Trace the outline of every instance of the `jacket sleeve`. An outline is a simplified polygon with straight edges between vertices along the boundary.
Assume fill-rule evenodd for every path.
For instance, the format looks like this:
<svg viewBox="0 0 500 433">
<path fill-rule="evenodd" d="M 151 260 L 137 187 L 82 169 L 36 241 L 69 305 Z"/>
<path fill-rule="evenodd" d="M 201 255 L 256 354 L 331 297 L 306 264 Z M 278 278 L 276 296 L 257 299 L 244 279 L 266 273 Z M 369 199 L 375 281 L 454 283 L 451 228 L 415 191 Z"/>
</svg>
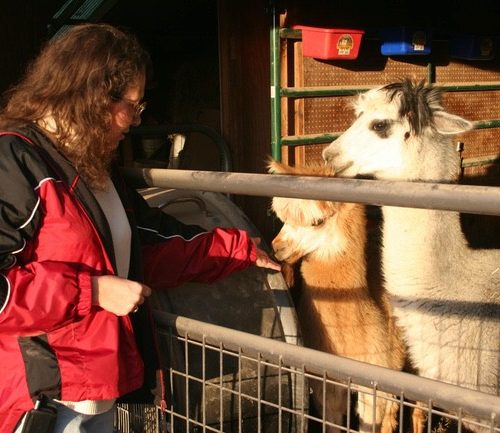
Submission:
<svg viewBox="0 0 500 433">
<path fill-rule="evenodd" d="M 162 288 L 173 287 L 188 281 L 203 282 L 210 283 L 218 280 L 238 270 L 245 269 L 256 262 L 256 248 L 249 235 L 246 231 L 232 228 L 217 228 L 211 231 L 207 231 L 198 226 L 185 224 L 157 208 L 151 208 L 140 194 L 135 191 L 134 206 L 136 210 L 137 222 L 143 245 L 143 251 L 145 283 L 155 288 Z"/>
<path fill-rule="evenodd" d="M 144 247 L 145 273 L 145 282 L 155 288 L 164 288 L 173 287 L 185 282 L 191 281 L 211 283 L 224 277 L 235 271 L 245 269 L 256 262 L 256 249 L 247 232 L 242 230 L 217 228 L 212 231 L 202 233 L 189 239 L 176 235 L 172 236 L 161 243 Z"/>
<path fill-rule="evenodd" d="M 36 234 L 44 217 L 38 192 L 41 182 L 51 181 L 50 174 L 37 152 L 20 138 L 3 135 L 0 139 L 0 334 L 5 333 L 12 335 L 34 335 L 48 332 L 83 317 L 91 309 L 91 290 L 90 273 L 77 264 L 56 262 L 39 262 L 29 259 L 31 255 L 28 251 L 36 241 Z"/>
</svg>

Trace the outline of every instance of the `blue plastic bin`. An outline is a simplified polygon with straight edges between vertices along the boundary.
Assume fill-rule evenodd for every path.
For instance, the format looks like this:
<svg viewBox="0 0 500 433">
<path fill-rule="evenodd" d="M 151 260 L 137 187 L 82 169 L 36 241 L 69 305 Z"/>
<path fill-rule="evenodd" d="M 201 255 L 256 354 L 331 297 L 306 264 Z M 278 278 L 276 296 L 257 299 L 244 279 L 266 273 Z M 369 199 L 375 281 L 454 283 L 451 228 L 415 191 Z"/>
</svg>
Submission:
<svg viewBox="0 0 500 433">
<path fill-rule="evenodd" d="M 452 36 L 450 39 L 450 57 L 468 60 L 490 60 L 494 58 L 497 44 L 497 38 L 487 35 L 458 34 Z"/>
<path fill-rule="evenodd" d="M 427 55 L 431 53 L 431 32 L 427 29 L 404 27 L 389 28 L 381 29 L 379 32 L 381 40 L 381 46 L 380 48 L 382 55 L 388 56 L 407 55 Z"/>
</svg>

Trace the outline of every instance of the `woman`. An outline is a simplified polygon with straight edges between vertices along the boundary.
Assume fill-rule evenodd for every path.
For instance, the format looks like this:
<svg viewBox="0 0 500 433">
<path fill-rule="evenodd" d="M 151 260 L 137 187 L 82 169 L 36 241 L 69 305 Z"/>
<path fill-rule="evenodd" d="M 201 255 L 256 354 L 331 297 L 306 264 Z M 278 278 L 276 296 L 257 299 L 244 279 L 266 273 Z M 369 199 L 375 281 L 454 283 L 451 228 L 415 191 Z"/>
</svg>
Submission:
<svg viewBox="0 0 500 433">
<path fill-rule="evenodd" d="M 115 399 L 135 393 L 135 397 L 149 397 L 155 365 L 154 360 L 143 361 L 141 353 L 151 352 L 152 336 L 147 308 L 143 304 L 151 292 L 150 287 L 170 287 L 186 281 L 210 282 L 253 264 L 279 270 L 278 265 L 259 249 L 246 232 L 234 229 L 216 229 L 208 233 L 196 226 L 186 226 L 156 209 L 150 209 L 138 193 L 124 186 L 112 164 L 119 143 L 131 127 L 140 124 L 148 61 L 148 56 L 134 37 L 108 25 L 87 24 L 75 27 L 45 47 L 29 69 L 23 80 L 8 93 L 7 103 L 0 116 L 0 356 L 5 374 L 0 384 L 0 432 L 22 431 L 22 424 L 39 399 L 46 398 L 48 407 L 57 409 L 55 432 L 112 432 Z"/>
</svg>

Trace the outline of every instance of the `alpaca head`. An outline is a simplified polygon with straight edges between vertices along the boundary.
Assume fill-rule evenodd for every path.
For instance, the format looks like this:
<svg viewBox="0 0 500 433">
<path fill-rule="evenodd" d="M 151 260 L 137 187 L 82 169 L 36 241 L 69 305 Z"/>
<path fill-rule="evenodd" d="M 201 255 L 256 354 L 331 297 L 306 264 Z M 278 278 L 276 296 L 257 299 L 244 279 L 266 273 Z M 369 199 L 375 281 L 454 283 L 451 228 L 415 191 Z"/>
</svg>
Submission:
<svg viewBox="0 0 500 433">
<path fill-rule="evenodd" d="M 370 90 L 358 96 L 353 105 L 356 117 L 352 125 L 323 151 L 323 159 L 335 167 L 341 176 L 352 177 L 357 175 L 370 176 L 383 179 L 443 181 L 451 180 L 457 175 L 459 168 L 459 158 L 449 136 L 472 129 L 472 123 L 458 116 L 445 112 L 441 104 L 441 92 L 436 88 L 426 87 L 423 82 L 415 83 L 409 80 L 396 83 Z"/>
<path fill-rule="evenodd" d="M 274 197 L 272 201 L 272 208 L 276 215 L 284 224 L 281 230 L 272 243 L 277 259 L 289 263 L 293 263 L 308 254 L 321 249 L 326 255 L 343 248 L 345 240 L 343 236 L 336 236 L 338 221 L 338 213 L 343 210 L 348 210 L 356 205 L 345 203 L 326 201 L 278 197 Z M 319 163 L 301 167 L 291 167 L 275 161 L 269 161 L 269 171 L 276 174 L 288 174 L 310 176 L 333 176 L 334 172 L 331 166 Z"/>
<path fill-rule="evenodd" d="M 333 214 L 338 210 L 339 203 L 328 201 L 298 199 L 279 197 L 274 197 L 272 203 L 272 209 L 281 221 L 296 226 L 320 226 L 328 216 Z M 334 172 L 333 168 L 321 162 L 300 167 L 291 167 L 271 159 L 268 165 L 269 172 L 276 174 L 286 174 L 310 176 L 333 176 Z"/>
</svg>

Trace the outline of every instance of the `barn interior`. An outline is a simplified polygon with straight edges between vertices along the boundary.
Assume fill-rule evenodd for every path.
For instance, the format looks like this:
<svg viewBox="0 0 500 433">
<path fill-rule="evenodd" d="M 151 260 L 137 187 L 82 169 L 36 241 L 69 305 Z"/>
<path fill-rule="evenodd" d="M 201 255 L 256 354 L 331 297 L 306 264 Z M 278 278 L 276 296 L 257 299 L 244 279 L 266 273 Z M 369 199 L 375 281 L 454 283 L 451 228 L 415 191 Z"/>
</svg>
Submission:
<svg viewBox="0 0 500 433">
<path fill-rule="evenodd" d="M 344 130 L 352 119 L 346 96 L 328 97 L 281 97 L 280 119 L 272 118 L 270 92 L 272 69 L 271 59 L 272 51 L 271 41 L 273 11 L 280 30 L 302 25 L 329 28 L 363 29 L 364 33 L 358 58 L 353 60 L 324 60 L 301 55 L 300 38 L 282 36 L 278 48 L 281 64 L 279 88 L 332 86 L 345 89 L 382 84 L 406 76 L 462 86 L 481 85 L 482 90 L 449 92 L 444 102 L 450 110 L 475 121 L 500 120 L 500 54 L 484 59 L 451 58 L 449 50 L 450 34 L 489 35 L 499 45 L 500 4 L 496 0 L 454 1 L 361 0 L 265 1 L 197 0 L 170 2 L 157 0 L 28 0 L 21 2 L 4 0 L 0 20 L 3 32 L 2 61 L 0 65 L 0 90 L 5 90 L 16 81 L 42 44 L 64 26 L 84 21 L 102 21 L 124 27 L 135 33 L 151 54 L 154 67 L 154 79 L 149 83 L 146 96 L 148 108 L 143 117 L 143 125 L 170 124 L 194 124 L 206 126 L 216 131 L 227 145 L 231 171 L 264 173 L 266 159 L 272 152 L 272 130 L 276 121 L 280 123 L 278 142 L 283 159 L 295 164 L 317 159 L 325 143 L 288 144 L 282 138 Z M 500 134 L 497 128 L 486 128 L 457 139 L 465 143 L 463 159 L 493 157 L 487 164 L 465 168 L 463 180 L 467 183 L 498 185 L 500 181 L 498 158 L 500 151 Z M 431 55 L 421 56 L 402 55 L 385 56 L 380 53 L 380 38 L 373 32 L 376 28 L 402 26 L 432 29 L 433 46 Z M 191 132 L 188 137 L 182 169 L 221 170 L 220 147 L 205 135 Z M 169 140 L 163 136 L 152 151 L 144 141 L 131 139 L 124 143 L 124 164 L 139 166 L 161 166 L 168 163 Z M 269 213 L 269 198 L 241 196 L 233 198 L 268 240 L 272 239 L 276 226 Z M 498 218 L 486 217 L 488 228 L 479 230 L 479 217 L 467 217 L 465 226 L 475 232 L 478 245 L 498 244 Z"/>
</svg>

